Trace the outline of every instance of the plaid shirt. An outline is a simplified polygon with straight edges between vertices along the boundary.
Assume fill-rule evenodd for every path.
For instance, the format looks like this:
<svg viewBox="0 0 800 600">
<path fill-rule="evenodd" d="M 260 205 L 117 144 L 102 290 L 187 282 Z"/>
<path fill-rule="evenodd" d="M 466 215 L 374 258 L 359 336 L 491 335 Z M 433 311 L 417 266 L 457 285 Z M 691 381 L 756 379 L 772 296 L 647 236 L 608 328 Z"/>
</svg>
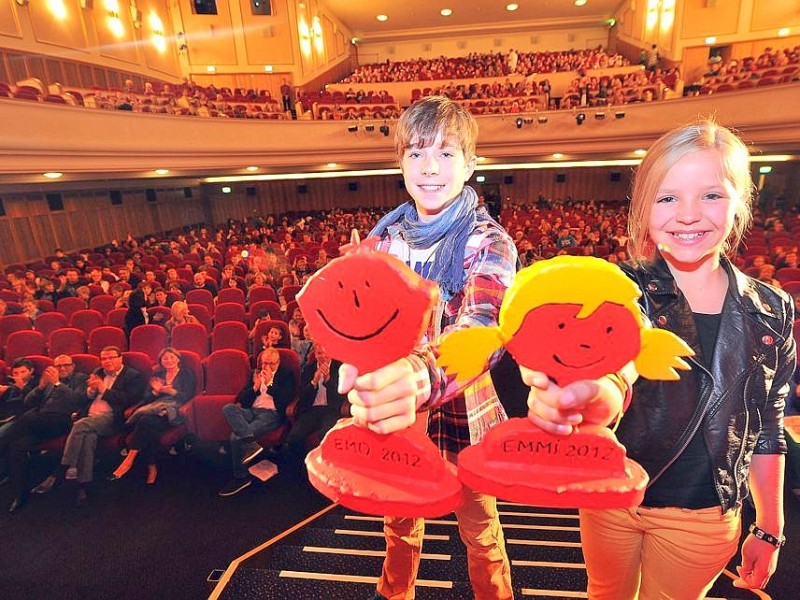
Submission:
<svg viewBox="0 0 800 600">
<path fill-rule="evenodd" d="M 472 381 L 456 383 L 455 377 L 446 375 L 436 364 L 438 337 L 453 330 L 471 327 L 496 326 L 502 300 L 515 275 L 517 266 L 517 251 L 509 235 L 493 222 L 479 215 L 476 225 L 467 242 L 464 259 L 464 267 L 467 277 L 464 289 L 446 303 L 440 300 L 427 333 L 409 358 L 418 376 L 418 394 L 424 401 L 419 410 L 429 410 L 428 434 L 437 445 L 443 456 L 452 458 L 464 448 L 481 440 L 489 428 L 507 418 L 493 385 L 488 370 L 499 359 L 501 351 L 491 357 L 484 373 Z M 403 238 L 399 225 L 392 225 L 375 249 L 391 254 L 408 264 L 411 250 Z M 424 375 L 426 371 L 430 382 L 429 387 Z"/>
</svg>

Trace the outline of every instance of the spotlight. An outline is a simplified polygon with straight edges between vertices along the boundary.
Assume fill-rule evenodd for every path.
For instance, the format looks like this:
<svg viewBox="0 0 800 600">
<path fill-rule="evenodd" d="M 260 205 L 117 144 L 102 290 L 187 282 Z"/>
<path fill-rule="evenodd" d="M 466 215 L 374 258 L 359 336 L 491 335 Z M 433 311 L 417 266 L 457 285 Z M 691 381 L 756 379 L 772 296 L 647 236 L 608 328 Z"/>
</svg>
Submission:
<svg viewBox="0 0 800 600">
<path fill-rule="evenodd" d="M 546 124 L 548 121 L 548 117 L 545 115 L 541 115 L 537 117 L 537 120 L 539 124 Z"/>
<path fill-rule="evenodd" d="M 385 124 L 380 126 L 379 130 L 384 136 L 388 137 L 389 135 L 389 126 Z"/>
<path fill-rule="evenodd" d="M 532 117 L 524 117 L 523 120 L 525 125 L 529 125 L 533 124 L 533 120 L 534 121 Z"/>
<path fill-rule="evenodd" d="M 523 119 L 520 117 L 518 117 L 515 122 L 518 129 L 521 129 L 523 124 Z"/>
<path fill-rule="evenodd" d="M 371 124 L 365 126 L 365 131 L 368 132 L 374 132 L 375 128 L 375 126 Z"/>
<path fill-rule="evenodd" d="M 347 131 L 351 133 L 356 133 L 358 130 L 358 126 L 356 125 L 350 125 L 349 127 L 348 125 Z"/>
<path fill-rule="evenodd" d="M 623 119 L 625 116 L 625 112 L 621 111 L 617 111 L 616 113 L 615 111 L 615 118 L 618 119 Z"/>
<path fill-rule="evenodd" d="M 582 125 L 586 118 L 586 114 L 582 112 L 581 113 L 577 113 L 576 118 L 576 124 L 580 126 L 581 125 Z"/>
<path fill-rule="evenodd" d="M 595 117 L 597 120 L 601 120 L 605 119 L 605 112 L 597 112 L 595 113 Z"/>
</svg>

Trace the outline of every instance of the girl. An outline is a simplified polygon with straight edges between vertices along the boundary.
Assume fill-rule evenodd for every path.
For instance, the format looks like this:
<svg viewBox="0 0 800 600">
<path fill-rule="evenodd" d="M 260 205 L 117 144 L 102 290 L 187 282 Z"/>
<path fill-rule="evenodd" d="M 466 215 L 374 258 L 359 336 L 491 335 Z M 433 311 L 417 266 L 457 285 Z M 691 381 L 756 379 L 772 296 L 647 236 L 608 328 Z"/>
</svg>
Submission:
<svg viewBox="0 0 800 600">
<path fill-rule="evenodd" d="M 782 501 L 784 455 L 783 409 L 795 363 L 795 346 L 792 335 L 793 306 L 787 294 L 744 275 L 732 265 L 725 254 L 737 245 L 750 222 L 751 185 L 748 149 L 732 132 L 710 121 L 702 121 L 667 133 L 651 147 L 636 174 L 630 208 L 629 245 L 632 261 L 623 268 L 644 292 L 640 304 L 653 325 L 677 333 L 697 353 L 678 382 L 638 380 L 632 388 L 633 399 L 616 432 L 630 456 L 646 469 L 651 479 L 641 507 L 581 510 L 581 534 L 589 578 L 588 597 L 596 599 L 702 598 L 737 550 L 741 527 L 740 511 L 744 498 L 751 493 L 757 516 L 744 543 L 735 587 L 763 589 L 776 567 L 784 523 Z M 567 434 L 580 422 L 610 424 L 622 411 L 622 390 L 612 393 L 597 381 L 579 381 L 560 389 L 540 373 L 526 371 L 522 378 L 532 387 L 529 399 L 529 419 L 552 433 Z"/>
</svg>

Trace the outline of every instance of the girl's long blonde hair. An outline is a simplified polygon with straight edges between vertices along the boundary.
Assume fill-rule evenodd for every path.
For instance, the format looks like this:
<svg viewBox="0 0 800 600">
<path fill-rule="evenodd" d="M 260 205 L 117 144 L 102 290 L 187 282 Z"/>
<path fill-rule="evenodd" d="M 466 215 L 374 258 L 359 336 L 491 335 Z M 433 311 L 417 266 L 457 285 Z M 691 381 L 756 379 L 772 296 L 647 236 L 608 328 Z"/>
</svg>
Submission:
<svg viewBox="0 0 800 600">
<path fill-rule="evenodd" d="M 725 178 L 736 192 L 737 198 L 732 231 L 723 248 L 727 252 L 737 247 L 750 224 L 753 189 L 748 148 L 732 130 L 718 124 L 712 119 L 704 119 L 675 129 L 665 134 L 654 143 L 637 169 L 634 178 L 629 211 L 628 226 L 629 235 L 628 252 L 633 260 L 640 261 L 652 258 L 654 249 L 648 233 L 650 215 L 658 191 L 668 171 L 680 160 L 688 155 L 707 149 L 714 149 L 719 153 Z"/>
</svg>

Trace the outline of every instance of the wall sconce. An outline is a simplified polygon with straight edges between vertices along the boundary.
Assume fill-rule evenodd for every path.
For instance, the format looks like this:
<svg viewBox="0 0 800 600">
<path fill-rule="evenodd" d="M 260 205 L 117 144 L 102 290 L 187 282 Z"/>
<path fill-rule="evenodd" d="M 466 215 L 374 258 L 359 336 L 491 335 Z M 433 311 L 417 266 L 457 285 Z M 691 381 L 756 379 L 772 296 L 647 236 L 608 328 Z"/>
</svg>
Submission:
<svg viewBox="0 0 800 600">
<path fill-rule="evenodd" d="M 54 18 L 58 20 L 63 20 L 67 18 L 68 14 L 67 8 L 63 0 L 48 0 L 47 4 L 50 11 Z M 23 3 L 18 3 L 21 5 L 28 4 L 27 0 Z"/>
<path fill-rule="evenodd" d="M 546 124 L 548 121 L 548 116 L 544 115 L 541 115 L 537 117 L 537 122 L 540 124 Z"/>
<path fill-rule="evenodd" d="M 586 114 L 582 112 L 581 113 L 577 113 L 576 118 L 576 124 L 580 126 L 581 125 L 582 125 L 586 118 Z"/>
<path fill-rule="evenodd" d="M 159 16 L 155 13 L 151 13 L 148 19 L 149 26 L 152 31 L 152 36 L 151 41 L 156 50 L 161 53 L 165 52 L 167 48 L 167 42 L 164 33 L 163 23 Z"/>
<path fill-rule="evenodd" d="M 595 119 L 600 120 L 606 119 L 605 118 L 605 113 L 601 111 L 602 112 L 596 112 L 595 115 Z"/>
<path fill-rule="evenodd" d="M 615 118 L 618 119 L 622 119 L 624 118 L 626 113 L 622 111 L 619 111 L 615 112 Z"/>
<path fill-rule="evenodd" d="M 521 117 L 517 117 L 515 121 L 516 127 L 517 129 L 521 129 L 523 124 L 523 120 Z"/>
<path fill-rule="evenodd" d="M 366 132 L 374 132 L 375 128 L 375 126 L 371 124 L 367 125 L 364 128 Z"/>
</svg>

